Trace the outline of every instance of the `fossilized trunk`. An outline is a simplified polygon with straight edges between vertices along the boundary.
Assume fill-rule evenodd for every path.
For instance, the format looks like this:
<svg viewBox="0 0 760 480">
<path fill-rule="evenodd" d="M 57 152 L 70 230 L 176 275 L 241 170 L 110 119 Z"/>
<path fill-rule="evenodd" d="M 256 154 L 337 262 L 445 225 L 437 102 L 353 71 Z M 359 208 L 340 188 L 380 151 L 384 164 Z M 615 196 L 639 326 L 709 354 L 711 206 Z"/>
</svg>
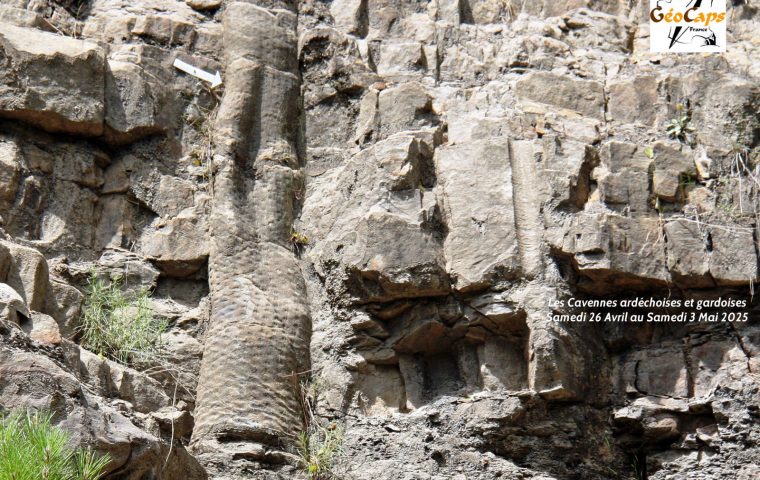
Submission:
<svg viewBox="0 0 760 480">
<path fill-rule="evenodd" d="M 226 85 L 216 122 L 214 165 L 215 171 L 213 205 L 211 225 L 212 247 L 209 263 L 212 313 L 206 337 L 197 398 L 197 420 L 192 442 L 199 451 L 226 450 L 237 452 L 252 442 L 275 447 L 287 442 L 302 426 L 294 373 L 308 370 L 310 327 L 304 282 L 290 239 L 297 202 L 303 184 L 302 171 L 300 78 L 297 69 L 296 14 L 280 9 L 268 10 L 249 3 L 233 2 L 227 6 L 225 24 Z"/>
</svg>

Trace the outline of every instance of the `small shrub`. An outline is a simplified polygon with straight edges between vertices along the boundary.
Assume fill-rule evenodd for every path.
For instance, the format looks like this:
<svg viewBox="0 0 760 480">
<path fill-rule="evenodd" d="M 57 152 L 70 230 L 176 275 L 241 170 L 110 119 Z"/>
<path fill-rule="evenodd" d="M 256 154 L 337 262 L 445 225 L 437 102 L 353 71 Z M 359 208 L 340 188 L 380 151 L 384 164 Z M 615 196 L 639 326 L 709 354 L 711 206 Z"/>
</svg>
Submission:
<svg viewBox="0 0 760 480">
<path fill-rule="evenodd" d="M 295 231 L 291 233 L 291 242 L 295 244 L 302 245 L 308 245 L 310 242 L 309 237 L 304 234 Z"/>
<path fill-rule="evenodd" d="M 301 380 L 294 376 L 294 389 L 298 395 L 303 417 L 304 430 L 296 437 L 296 453 L 300 461 L 299 464 L 309 480 L 328 480 L 338 478 L 334 470 L 335 461 L 343 452 L 344 429 L 335 422 L 331 422 L 325 426 L 316 416 L 316 406 L 324 385 L 317 378 L 313 381 Z"/>
<path fill-rule="evenodd" d="M 51 415 L 41 413 L 17 412 L 0 418 L 0 480 L 98 480 L 110 459 L 108 455 L 99 457 L 89 450 L 70 447 L 71 437 L 67 432 L 51 425 Z"/>
<path fill-rule="evenodd" d="M 298 437 L 298 453 L 302 467 L 310 480 L 325 480 L 333 478 L 332 468 L 336 456 L 341 453 L 344 433 L 341 427 L 333 423 L 326 427 L 312 425 L 308 432 L 301 432 Z"/>
<path fill-rule="evenodd" d="M 295 252 L 300 254 L 307 245 L 311 242 L 307 235 L 296 231 L 291 232 L 290 241 L 292 245 Z"/>
<path fill-rule="evenodd" d="M 80 327 L 83 345 L 96 353 L 125 364 L 133 363 L 140 357 L 156 353 L 160 346 L 160 335 L 166 331 L 167 322 L 154 319 L 147 290 L 142 290 L 133 298 L 126 297 L 121 290 L 121 282 L 119 278 L 107 283 L 92 274 L 88 283 L 87 294 Z"/>
<path fill-rule="evenodd" d="M 676 107 L 677 112 L 676 117 L 672 118 L 668 124 L 666 130 L 669 136 L 680 141 L 687 141 L 696 128 L 690 125 L 691 120 L 691 116 L 688 108 L 684 106 L 684 104 L 679 103 Z"/>
</svg>

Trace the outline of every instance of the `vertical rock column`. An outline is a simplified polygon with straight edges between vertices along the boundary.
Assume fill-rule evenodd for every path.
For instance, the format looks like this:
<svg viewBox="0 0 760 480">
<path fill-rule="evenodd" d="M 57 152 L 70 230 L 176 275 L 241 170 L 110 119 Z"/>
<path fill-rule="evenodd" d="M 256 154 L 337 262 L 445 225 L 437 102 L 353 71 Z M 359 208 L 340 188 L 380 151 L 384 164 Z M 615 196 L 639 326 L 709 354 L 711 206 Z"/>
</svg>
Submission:
<svg viewBox="0 0 760 480">
<path fill-rule="evenodd" d="M 193 445 L 197 452 L 227 452 L 248 457 L 283 445 L 302 428 L 300 409 L 293 374 L 309 369 L 310 322 L 303 278 L 290 241 L 292 225 L 303 184 L 301 168 L 303 156 L 302 107 L 297 55 L 297 17 L 292 4 L 277 8 L 265 8 L 239 0 L 226 5 L 224 28 L 226 66 L 225 91 L 216 120 L 212 216 L 211 221 L 212 250 L 209 261 L 212 314 L 206 337 L 198 390 Z"/>
</svg>

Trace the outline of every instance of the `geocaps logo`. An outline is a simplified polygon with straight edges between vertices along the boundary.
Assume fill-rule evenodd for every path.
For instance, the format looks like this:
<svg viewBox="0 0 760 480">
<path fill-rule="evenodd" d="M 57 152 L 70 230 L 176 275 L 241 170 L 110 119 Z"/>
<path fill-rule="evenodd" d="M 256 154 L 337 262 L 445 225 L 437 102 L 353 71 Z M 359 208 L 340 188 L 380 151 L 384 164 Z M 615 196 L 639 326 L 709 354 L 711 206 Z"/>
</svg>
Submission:
<svg viewBox="0 0 760 480">
<path fill-rule="evenodd" d="M 650 0 L 650 52 L 726 52 L 726 0 Z"/>
</svg>

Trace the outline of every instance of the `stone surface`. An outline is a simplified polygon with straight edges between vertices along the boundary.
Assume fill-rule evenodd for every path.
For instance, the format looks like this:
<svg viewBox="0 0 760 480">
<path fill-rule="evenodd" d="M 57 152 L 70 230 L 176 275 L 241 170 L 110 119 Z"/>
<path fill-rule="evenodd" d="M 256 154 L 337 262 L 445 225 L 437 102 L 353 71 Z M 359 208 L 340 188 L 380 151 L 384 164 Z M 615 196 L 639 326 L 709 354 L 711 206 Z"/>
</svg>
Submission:
<svg viewBox="0 0 760 480">
<path fill-rule="evenodd" d="M 102 134 L 104 114 L 104 73 L 105 67 L 104 52 L 96 44 L 43 32 L 0 24 L 0 43 L 3 52 L 2 61 L 7 66 L 0 81 L 2 88 L 0 95 L 0 115 L 28 122 L 50 131 L 92 135 Z"/>
<path fill-rule="evenodd" d="M 166 221 L 160 221 L 161 225 L 155 231 L 151 231 L 141 239 L 141 250 L 143 255 L 157 263 L 162 271 L 171 276 L 186 276 L 197 271 L 208 257 L 209 253 L 207 226 L 204 219 L 189 209 L 179 215 Z"/>
<path fill-rule="evenodd" d="M 62 340 L 58 325 L 55 319 L 45 314 L 34 312 L 29 320 L 21 324 L 22 330 L 33 340 L 40 343 L 51 345 L 59 345 Z"/>
<path fill-rule="evenodd" d="M 605 102 L 603 85 L 592 81 L 574 79 L 542 72 L 531 74 L 525 78 L 518 81 L 515 86 L 517 97 L 554 106 L 558 108 L 570 110 L 583 115 L 603 119 Z"/>
<path fill-rule="evenodd" d="M 0 279 L 16 290 L 32 311 L 43 311 L 49 281 L 48 264 L 44 257 L 37 251 L 31 248 L 5 241 L 0 241 L 0 248 L 6 249 L 8 253 L 4 260 L 8 262 L 0 266 L 0 272 L 8 272 Z"/>
<path fill-rule="evenodd" d="M 292 441 L 308 422 L 345 435 L 331 472 L 335 478 L 442 479 L 746 479 L 757 477 L 759 340 L 757 283 L 758 141 L 758 8 L 751 2 L 729 2 L 729 46 L 725 55 L 651 55 L 647 3 L 618 0 L 485 0 L 417 2 L 402 0 L 123 1 L 12 0 L 0 6 L 0 275 L 0 410 L 44 408 L 82 444 L 114 456 L 106 478 L 246 480 L 305 478 Z M 78 327 L 91 271 L 103 281 L 121 277 L 126 294 L 148 289 L 152 313 L 168 325 L 156 355 L 126 367 L 81 348 Z M 686 309 L 715 322 L 554 322 L 548 315 L 619 314 L 621 309 L 568 307 L 569 298 L 597 301 L 627 298 L 747 301 L 747 307 Z M 223 77 L 217 89 L 171 66 L 176 58 Z M 667 133 L 668 123 L 682 114 L 693 131 L 677 139 Z M 681 313 L 664 308 L 628 308 L 628 315 Z M 721 322 L 720 314 L 748 313 L 748 321 Z"/>
<path fill-rule="evenodd" d="M 108 61 L 105 83 L 105 125 L 109 129 L 107 133 L 115 141 L 122 142 L 133 141 L 138 138 L 167 131 L 172 121 L 172 107 L 169 93 L 160 79 L 147 72 L 144 66 L 128 62 Z"/>
<path fill-rule="evenodd" d="M 267 10 L 244 2 L 231 2 L 224 13 L 228 81 L 215 126 L 219 135 L 213 155 L 216 166 L 209 226 L 210 235 L 209 274 L 212 318 L 205 339 L 198 385 L 196 424 L 191 440 L 195 451 L 217 461 L 229 461 L 243 457 L 284 464 L 286 456 L 275 451 L 289 448 L 302 425 L 301 394 L 297 389 L 299 374 L 310 369 L 308 349 L 311 332 L 305 286 L 296 252 L 307 242 L 294 235 L 293 224 L 302 178 L 300 99 L 300 76 L 291 73 L 298 70 L 296 15 L 280 9 Z M 265 447 L 274 453 L 254 453 Z M 252 402 L 251 398 L 267 398 L 262 402 Z M 225 387 L 231 384 L 237 385 L 233 391 Z"/>
<path fill-rule="evenodd" d="M 222 5 L 222 0 L 186 0 L 187 4 L 194 9 L 202 11 L 214 9 L 218 8 Z"/>
<path fill-rule="evenodd" d="M 4 409 L 31 408 L 50 411 L 53 415 L 53 422 L 62 428 L 70 431 L 76 442 L 92 446 L 96 451 L 110 454 L 111 461 L 104 471 L 127 478 L 140 478 L 146 475 L 162 479 L 181 477 L 201 480 L 208 477 L 201 466 L 179 445 L 174 446 L 140 429 L 138 420 L 116 410 L 107 399 L 91 393 L 90 388 L 60 366 L 60 359 L 49 358 L 43 354 L 4 347 L 0 351 L 0 404 Z"/>
<path fill-rule="evenodd" d="M 2 320 L 9 323 L 18 324 L 25 320 L 30 318 L 31 314 L 25 301 L 13 288 L 6 284 L 0 282 L 0 301 Z"/>
<path fill-rule="evenodd" d="M 496 277 L 514 275 L 519 268 L 513 206 L 511 171 L 508 143 L 502 140 L 486 144 L 478 143 L 464 144 L 450 147 L 437 151 L 436 168 L 441 190 L 443 215 L 449 231 L 444 244 L 444 251 L 447 261 L 447 271 L 456 279 L 455 288 L 464 291 L 486 287 L 492 283 Z M 483 207 L 474 212 L 472 206 L 479 202 Z"/>
<path fill-rule="evenodd" d="M 12 143 L 2 143 L 0 146 L 0 180 L 0 200 L 6 204 L 11 203 L 15 200 L 16 194 L 18 190 L 18 185 L 20 178 L 21 169 L 17 160 L 18 152 L 17 148 Z"/>
</svg>

